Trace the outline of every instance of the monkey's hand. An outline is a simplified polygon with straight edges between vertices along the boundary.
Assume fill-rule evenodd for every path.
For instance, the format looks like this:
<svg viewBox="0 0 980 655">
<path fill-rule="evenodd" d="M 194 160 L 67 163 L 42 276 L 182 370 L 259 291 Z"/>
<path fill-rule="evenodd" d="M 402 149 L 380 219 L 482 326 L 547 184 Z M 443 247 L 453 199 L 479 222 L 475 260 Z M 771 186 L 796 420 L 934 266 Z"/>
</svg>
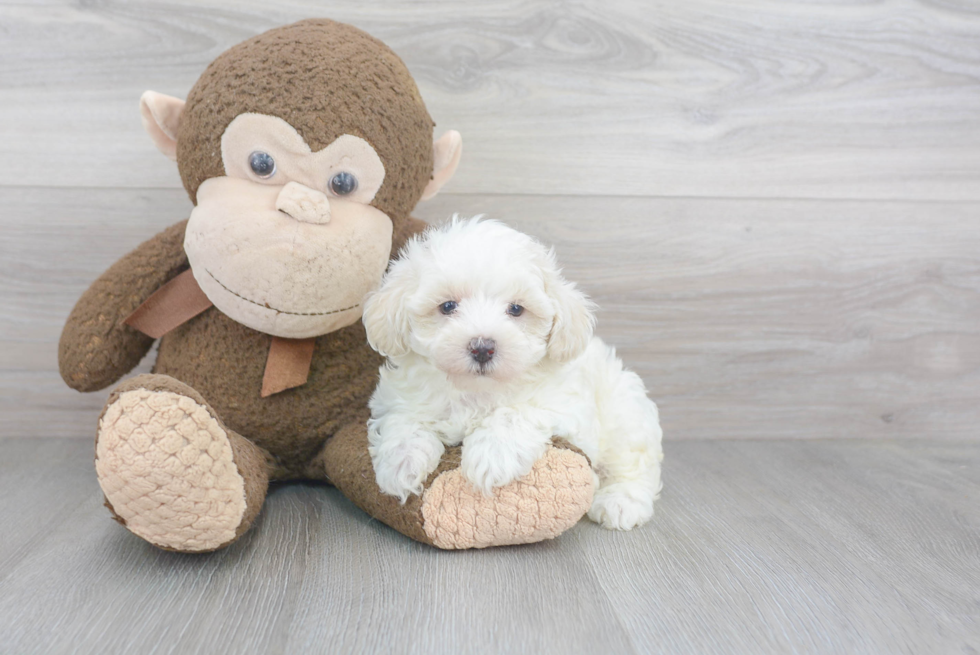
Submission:
<svg viewBox="0 0 980 655">
<path fill-rule="evenodd" d="M 159 288 L 189 266 L 183 246 L 186 220 L 170 227 L 139 246 L 114 264 L 96 280 L 80 298 L 68 318 L 59 342 L 59 366 L 62 377 L 69 386 L 79 391 L 95 391 L 109 386 L 135 367 L 152 346 L 153 339 L 122 322 Z"/>
</svg>

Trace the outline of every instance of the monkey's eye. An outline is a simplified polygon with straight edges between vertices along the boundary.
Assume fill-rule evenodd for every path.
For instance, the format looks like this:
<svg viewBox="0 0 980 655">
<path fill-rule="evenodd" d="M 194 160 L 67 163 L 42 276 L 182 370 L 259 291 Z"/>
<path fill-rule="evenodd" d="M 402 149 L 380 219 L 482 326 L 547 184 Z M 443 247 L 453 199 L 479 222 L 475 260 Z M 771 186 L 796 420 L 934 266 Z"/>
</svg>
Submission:
<svg viewBox="0 0 980 655">
<path fill-rule="evenodd" d="M 459 304 L 455 301 L 446 301 L 439 306 L 440 312 L 444 315 L 450 315 L 455 312 Z"/>
<path fill-rule="evenodd" d="M 336 195 L 341 196 L 350 195 L 357 187 L 357 180 L 351 173 L 344 171 L 336 174 L 332 177 L 329 184 L 331 189 Z"/>
<path fill-rule="evenodd" d="M 524 311 L 524 307 L 515 303 L 511 303 L 508 308 L 507 311 L 508 314 L 513 317 L 518 317 L 522 315 Z"/>
<path fill-rule="evenodd" d="M 267 153 L 259 151 L 254 151 L 249 156 L 249 165 L 252 171 L 260 178 L 270 178 L 276 171 L 275 159 Z"/>
</svg>

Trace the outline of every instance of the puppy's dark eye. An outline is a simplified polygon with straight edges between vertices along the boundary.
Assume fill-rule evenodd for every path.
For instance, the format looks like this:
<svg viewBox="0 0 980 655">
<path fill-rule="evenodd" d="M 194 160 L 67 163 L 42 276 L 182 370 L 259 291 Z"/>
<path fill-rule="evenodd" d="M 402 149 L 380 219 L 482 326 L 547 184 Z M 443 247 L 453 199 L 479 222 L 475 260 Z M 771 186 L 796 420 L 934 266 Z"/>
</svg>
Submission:
<svg viewBox="0 0 980 655">
<path fill-rule="evenodd" d="M 439 309 L 442 314 L 447 315 L 454 313 L 458 306 L 458 303 L 455 301 L 446 301 L 439 306 Z"/>
<path fill-rule="evenodd" d="M 339 172 L 332 177 L 330 181 L 330 188 L 336 195 L 341 196 L 350 195 L 357 187 L 357 181 L 354 175 L 348 172 Z"/>
<path fill-rule="evenodd" d="M 520 305 L 512 303 L 508 306 L 507 312 L 510 316 L 517 317 L 521 316 L 524 312 L 524 308 Z"/>
<path fill-rule="evenodd" d="M 276 166 L 275 161 L 272 156 L 267 153 L 259 151 L 254 151 L 249 156 L 249 166 L 254 173 L 261 178 L 270 178 L 276 171 Z"/>
</svg>

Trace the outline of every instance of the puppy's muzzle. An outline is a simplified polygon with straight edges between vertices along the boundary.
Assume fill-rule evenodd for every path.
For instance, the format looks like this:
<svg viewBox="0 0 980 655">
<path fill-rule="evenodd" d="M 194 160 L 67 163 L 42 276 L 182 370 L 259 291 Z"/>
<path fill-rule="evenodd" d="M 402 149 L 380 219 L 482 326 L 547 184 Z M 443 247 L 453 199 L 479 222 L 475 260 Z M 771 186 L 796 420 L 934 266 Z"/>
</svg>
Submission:
<svg viewBox="0 0 980 655">
<path fill-rule="evenodd" d="M 492 359 L 495 352 L 495 340 L 479 337 L 471 340 L 469 344 L 469 349 L 472 359 L 482 366 L 489 362 Z"/>
</svg>

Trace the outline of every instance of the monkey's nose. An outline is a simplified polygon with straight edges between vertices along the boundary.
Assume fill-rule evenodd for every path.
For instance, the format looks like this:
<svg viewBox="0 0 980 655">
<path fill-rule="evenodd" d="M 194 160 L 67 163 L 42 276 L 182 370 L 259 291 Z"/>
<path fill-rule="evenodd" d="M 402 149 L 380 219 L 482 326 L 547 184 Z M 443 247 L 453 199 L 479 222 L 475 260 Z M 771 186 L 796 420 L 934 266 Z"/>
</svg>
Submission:
<svg viewBox="0 0 980 655">
<path fill-rule="evenodd" d="M 470 341 L 469 346 L 470 355 L 474 360 L 480 364 L 485 364 L 492 359 L 495 351 L 495 340 L 479 337 Z"/>
<path fill-rule="evenodd" d="M 294 181 L 284 186 L 277 197 L 275 207 L 280 211 L 299 221 L 315 224 L 325 224 L 329 222 L 331 217 L 329 198 L 323 193 Z"/>
</svg>

